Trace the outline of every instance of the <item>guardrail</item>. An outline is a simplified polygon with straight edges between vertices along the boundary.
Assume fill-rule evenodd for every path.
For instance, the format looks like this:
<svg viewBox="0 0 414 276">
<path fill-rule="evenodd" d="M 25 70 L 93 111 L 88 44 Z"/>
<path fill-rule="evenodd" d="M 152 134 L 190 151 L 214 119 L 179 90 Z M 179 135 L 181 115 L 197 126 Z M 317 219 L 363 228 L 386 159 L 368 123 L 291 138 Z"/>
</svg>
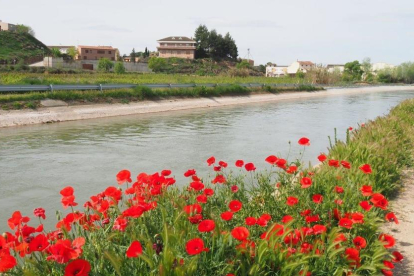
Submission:
<svg viewBox="0 0 414 276">
<path fill-rule="evenodd" d="M 98 90 L 100 91 L 113 89 L 132 88 L 139 86 L 147 87 L 152 89 L 159 88 L 180 88 L 209 87 L 228 86 L 235 85 L 239 85 L 245 87 L 251 87 L 251 88 L 268 86 L 275 87 L 291 87 L 293 88 L 298 87 L 301 85 L 310 85 L 318 87 L 333 88 L 345 88 L 362 87 L 357 85 L 343 86 L 332 86 L 316 84 L 307 83 L 295 84 L 277 84 L 255 83 L 230 84 L 220 83 L 212 84 L 214 83 L 207 83 L 203 84 L 138 84 L 140 85 L 132 84 L 108 84 L 86 85 L 52 85 L 54 84 L 46 85 L 0 85 L 0 94 L 5 93 L 14 92 L 21 93 L 38 91 L 42 92 L 44 91 L 49 92 L 66 90 Z M 371 86 L 377 86 L 376 84 Z"/>
</svg>

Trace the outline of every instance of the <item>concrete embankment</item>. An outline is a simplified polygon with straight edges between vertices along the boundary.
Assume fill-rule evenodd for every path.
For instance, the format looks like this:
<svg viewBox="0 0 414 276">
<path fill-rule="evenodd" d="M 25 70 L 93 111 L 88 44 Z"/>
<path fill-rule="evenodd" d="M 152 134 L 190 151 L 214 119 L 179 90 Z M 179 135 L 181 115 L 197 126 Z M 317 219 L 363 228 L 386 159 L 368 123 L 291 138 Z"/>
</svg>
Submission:
<svg viewBox="0 0 414 276">
<path fill-rule="evenodd" d="M 277 101 L 330 96 L 351 94 L 396 91 L 414 91 L 414 86 L 380 86 L 378 87 L 338 88 L 328 89 L 323 91 L 311 92 L 292 92 L 276 94 L 267 93 L 261 94 L 254 94 L 247 96 L 238 96 L 190 99 L 171 99 L 156 101 L 147 101 L 125 104 L 100 104 L 46 107 L 40 108 L 36 110 L 22 110 L 0 111 L 0 127 L 8 127 L 35 124 L 57 122 L 99 118 L 115 116 L 120 116 L 149 113 L 214 107 L 242 104 Z"/>
</svg>

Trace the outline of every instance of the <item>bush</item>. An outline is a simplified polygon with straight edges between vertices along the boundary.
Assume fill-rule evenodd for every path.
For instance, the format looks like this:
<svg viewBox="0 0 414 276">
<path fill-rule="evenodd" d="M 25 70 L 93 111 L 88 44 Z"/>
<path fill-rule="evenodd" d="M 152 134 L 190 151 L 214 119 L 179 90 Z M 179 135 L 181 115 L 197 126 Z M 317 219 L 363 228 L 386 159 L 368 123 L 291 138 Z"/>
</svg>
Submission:
<svg viewBox="0 0 414 276">
<path fill-rule="evenodd" d="M 108 72 L 113 68 L 114 64 L 113 62 L 106 58 L 101 58 L 98 63 L 98 70 L 104 72 Z"/>
<path fill-rule="evenodd" d="M 125 67 L 123 63 L 124 62 L 118 62 L 115 64 L 114 71 L 117 74 L 124 74 L 126 72 Z"/>
<path fill-rule="evenodd" d="M 167 63 L 165 59 L 163 58 L 155 57 L 151 57 L 148 63 L 148 67 L 155 72 L 160 72 L 163 70 L 165 70 L 165 68 L 167 65 Z"/>
</svg>

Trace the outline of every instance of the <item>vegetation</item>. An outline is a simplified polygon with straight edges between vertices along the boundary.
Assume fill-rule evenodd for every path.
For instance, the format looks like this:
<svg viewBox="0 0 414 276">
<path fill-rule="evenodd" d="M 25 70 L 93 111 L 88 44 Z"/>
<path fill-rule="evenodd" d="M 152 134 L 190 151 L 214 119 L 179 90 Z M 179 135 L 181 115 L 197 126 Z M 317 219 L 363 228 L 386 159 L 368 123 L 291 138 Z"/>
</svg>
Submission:
<svg viewBox="0 0 414 276">
<path fill-rule="evenodd" d="M 377 73 L 379 82 L 388 83 L 406 83 L 410 84 L 414 83 L 414 63 L 412 62 L 405 62 L 407 63 L 403 63 L 395 68 L 390 68 L 381 70 Z"/>
<path fill-rule="evenodd" d="M 46 99 L 62 100 L 72 104 L 88 102 L 93 103 L 113 103 L 122 102 L 126 100 L 129 102 L 134 101 L 161 99 L 167 99 L 172 97 L 179 98 L 215 97 L 234 95 L 247 95 L 251 93 L 259 93 L 264 91 L 274 93 L 296 91 L 312 91 L 321 90 L 321 88 L 317 88 L 313 86 L 305 85 L 301 85 L 295 88 L 279 88 L 267 86 L 256 88 L 248 88 L 237 85 L 228 86 L 208 87 L 201 86 L 193 88 L 181 88 L 153 89 L 143 86 L 139 86 L 133 89 L 126 89 L 95 91 L 55 91 L 51 93 L 39 92 L 34 92 L 22 94 L 0 94 L 0 108 L 5 109 L 17 109 L 14 104 L 18 102 L 19 108 L 26 107 L 32 108 L 26 104 L 30 102 L 38 107 L 40 106 L 40 101 Z"/>
<path fill-rule="evenodd" d="M 389 210 L 387 197 L 397 187 L 401 170 L 412 163 L 412 150 L 414 143 L 414 100 L 410 100 L 393 109 L 390 115 L 364 125 L 353 131 L 347 130 L 347 141 L 338 141 L 332 146 L 328 155 L 317 156 L 322 165 L 317 168 L 307 168 L 299 160 L 293 161 L 271 155 L 264 160 L 269 164 L 267 169 L 259 171 L 253 163 L 238 160 L 229 164 L 214 157 L 206 158 L 212 172 L 212 178 L 199 176 L 193 168 L 183 172 L 189 183 L 179 189 L 169 170 L 149 174 L 142 172 L 136 177 L 124 168 L 117 174 L 115 183 L 83 204 L 77 204 L 75 190 L 69 186 L 60 191 L 62 206 L 70 212 L 59 213 L 56 228 L 51 232 L 36 223 L 29 225 L 30 219 L 18 211 L 14 211 L 7 223 L 11 230 L 0 237 L 1 246 L 0 271 L 18 275 L 166 275 L 284 275 L 340 276 L 347 275 L 392 275 L 392 267 L 404 258 L 398 251 L 392 252 L 395 241 L 391 234 L 380 232 L 379 227 L 383 222 L 398 223 L 398 218 Z M 42 223 L 49 215 L 49 211 L 37 207 L 33 213 Z M 306 148 L 313 143 L 303 136 L 294 147 Z"/>
<path fill-rule="evenodd" d="M 361 63 L 360 65 L 359 61 L 355 60 L 356 61 L 346 63 L 343 75 L 343 80 L 348 81 L 360 81 L 363 73 L 365 72 L 361 69 Z"/>
<path fill-rule="evenodd" d="M 46 54 L 50 54 L 48 47 L 31 35 L 27 33 L 11 32 L 6 31 L 4 32 L 0 32 L 0 63 L 16 64 L 19 60 L 29 60 L 30 58 L 41 57 Z"/>
<path fill-rule="evenodd" d="M 114 69 L 114 72 L 117 74 L 125 74 L 126 70 L 122 61 L 120 62 L 116 62 Z"/>
<path fill-rule="evenodd" d="M 107 58 L 101 58 L 98 63 L 98 70 L 102 72 L 108 72 L 114 67 L 114 63 Z"/>
<path fill-rule="evenodd" d="M 224 37 L 215 30 L 209 31 L 205 25 L 201 25 L 195 30 L 196 52 L 196 58 L 211 58 L 214 60 L 231 60 L 236 61 L 238 56 L 238 50 L 236 44 L 234 40 L 228 32 Z"/>
</svg>

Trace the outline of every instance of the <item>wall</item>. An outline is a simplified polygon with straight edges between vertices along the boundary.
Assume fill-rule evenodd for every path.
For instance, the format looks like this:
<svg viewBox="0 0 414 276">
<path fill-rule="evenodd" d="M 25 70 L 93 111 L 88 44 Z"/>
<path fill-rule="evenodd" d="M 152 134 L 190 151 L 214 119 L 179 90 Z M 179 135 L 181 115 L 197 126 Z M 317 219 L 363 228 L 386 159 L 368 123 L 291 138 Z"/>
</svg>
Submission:
<svg viewBox="0 0 414 276">
<path fill-rule="evenodd" d="M 72 69 L 76 70 L 80 70 L 83 68 L 83 64 L 90 65 L 92 65 L 93 69 L 93 70 L 97 70 L 99 61 L 97 60 L 77 60 L 69 62 L 63 60 L 63 58 L 59 58 L 45 57 L 43 63 L 45 67 L 51 68 Z M 148 63 L 135 63 L 125 62 L 123 63 L 127 72 L 152 72 L 148 67 Z"/>
</svg>

